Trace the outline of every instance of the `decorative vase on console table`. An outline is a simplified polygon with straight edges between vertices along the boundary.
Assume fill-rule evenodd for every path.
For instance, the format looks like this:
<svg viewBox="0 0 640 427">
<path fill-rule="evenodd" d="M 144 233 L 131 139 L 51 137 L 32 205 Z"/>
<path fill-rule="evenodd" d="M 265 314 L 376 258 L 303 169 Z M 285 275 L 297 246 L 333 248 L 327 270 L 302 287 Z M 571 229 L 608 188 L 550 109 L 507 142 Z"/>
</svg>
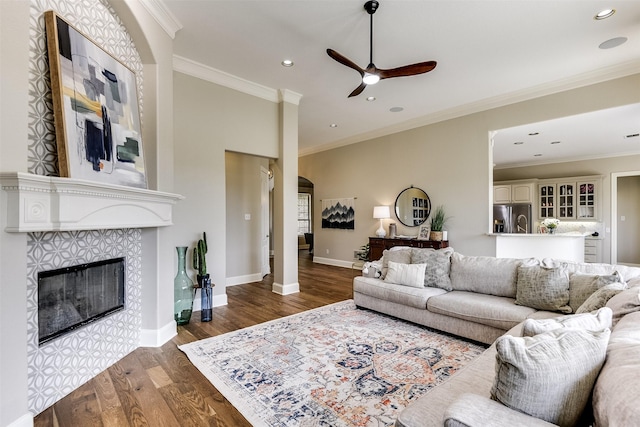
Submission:
<svg viewBox="0 0 640 427">
<path fill-rule="evenodd" d="M 188 324 L 191 317 L 193 306 L 193 283 L 186 272 L 186 259 L 187 247 L 176 247 L 178 258 L 178 271 L 174 280 L 174 318 L 177 324 L 180 325 Z"/>
<path fill-rule="evenodd" d="M 201 322 L 208 322 L 212 320 L 212 285 L 210 275 L 207 273 L 206 260 L 205 256 L 208 251 L 206 237 L 206 231 L 203 234 L 203 239 L 199 240 L 193 252 L 193 268 L 198 270 L 197 281 L 201 291 Z"/>
</svg>

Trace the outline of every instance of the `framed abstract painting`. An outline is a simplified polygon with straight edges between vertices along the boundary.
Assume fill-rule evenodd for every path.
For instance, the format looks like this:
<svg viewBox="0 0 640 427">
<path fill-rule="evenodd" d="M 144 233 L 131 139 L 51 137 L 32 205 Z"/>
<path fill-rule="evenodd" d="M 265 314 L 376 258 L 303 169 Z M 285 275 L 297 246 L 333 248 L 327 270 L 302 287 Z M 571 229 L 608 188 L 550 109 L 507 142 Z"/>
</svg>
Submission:
<svg viewBox="0 0 640 427">
<path fill-rule="evenodd" d="M 58 158 L 60 176 L 142 188 L 147 188 L 143 150 L 141 126 L 135 73 L 130 69 L 72 26 L 53 11 L 46 11 L 45 18 Z"/>
</svg>

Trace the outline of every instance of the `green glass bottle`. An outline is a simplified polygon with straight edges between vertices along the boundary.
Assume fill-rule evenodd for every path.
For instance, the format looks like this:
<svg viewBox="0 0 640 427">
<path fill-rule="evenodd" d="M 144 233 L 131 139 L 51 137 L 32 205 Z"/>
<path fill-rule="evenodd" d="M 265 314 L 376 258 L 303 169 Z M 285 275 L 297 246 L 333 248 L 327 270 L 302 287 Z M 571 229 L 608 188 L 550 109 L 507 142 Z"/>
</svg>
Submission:
<svg viewBox="0 0 640 427">
<path fill-rule="evenodd" d="M 188 324 L 190 320 L 192 312 L 194 295 L 193 284 L 186 271 L 186 259 L 187 247 L 181 246 L 183 247 L 176 247 L 178 258 L 178 271 L 174 280 L 174 317 L 177 324 L 180 325 Z"/>
</svg>

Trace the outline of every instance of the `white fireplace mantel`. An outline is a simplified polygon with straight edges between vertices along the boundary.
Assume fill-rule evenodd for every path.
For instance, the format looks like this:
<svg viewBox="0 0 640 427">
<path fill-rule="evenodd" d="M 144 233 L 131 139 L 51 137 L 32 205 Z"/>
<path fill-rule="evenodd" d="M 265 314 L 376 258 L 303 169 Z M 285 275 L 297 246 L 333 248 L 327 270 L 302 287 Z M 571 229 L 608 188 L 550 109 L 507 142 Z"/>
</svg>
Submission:
<svg viewBox="0 0 640 427">
<path fill-rule="evenodd" d="M 149 190 L 68 178 L 49 177 L 19 172 L 0 173 L 0 186 L 6 194 L 6 232 L 64 231 L 131 228 L 159 227 L 172 225 L 172 206 L 184 197 L 180 195 Z"/>
</svg>

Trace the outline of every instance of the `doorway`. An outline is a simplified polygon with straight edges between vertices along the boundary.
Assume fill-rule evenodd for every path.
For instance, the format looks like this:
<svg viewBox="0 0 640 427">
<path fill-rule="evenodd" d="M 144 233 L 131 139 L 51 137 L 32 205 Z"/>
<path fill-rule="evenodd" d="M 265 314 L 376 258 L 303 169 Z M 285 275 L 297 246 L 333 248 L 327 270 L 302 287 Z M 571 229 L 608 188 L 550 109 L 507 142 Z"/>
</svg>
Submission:
<svg viewBox="0 0 640 427">
<path fill-rule="evenodd" d="M 313 225 L 313 194 L 314 186 L 312 182 L 305 178 L 298 176 L 298 252 L 300 256 L 303 252 L 306 255 L 312 255 L 313 253 L 314 240 Z"/>
<path fill-rule="evenodd" d="M 612 173 L 611 206 L 611 263 L 635 266 L 640 266 L 640 232 L 640 171 L 632 171 L 628 172 Z"/>
</svg>

